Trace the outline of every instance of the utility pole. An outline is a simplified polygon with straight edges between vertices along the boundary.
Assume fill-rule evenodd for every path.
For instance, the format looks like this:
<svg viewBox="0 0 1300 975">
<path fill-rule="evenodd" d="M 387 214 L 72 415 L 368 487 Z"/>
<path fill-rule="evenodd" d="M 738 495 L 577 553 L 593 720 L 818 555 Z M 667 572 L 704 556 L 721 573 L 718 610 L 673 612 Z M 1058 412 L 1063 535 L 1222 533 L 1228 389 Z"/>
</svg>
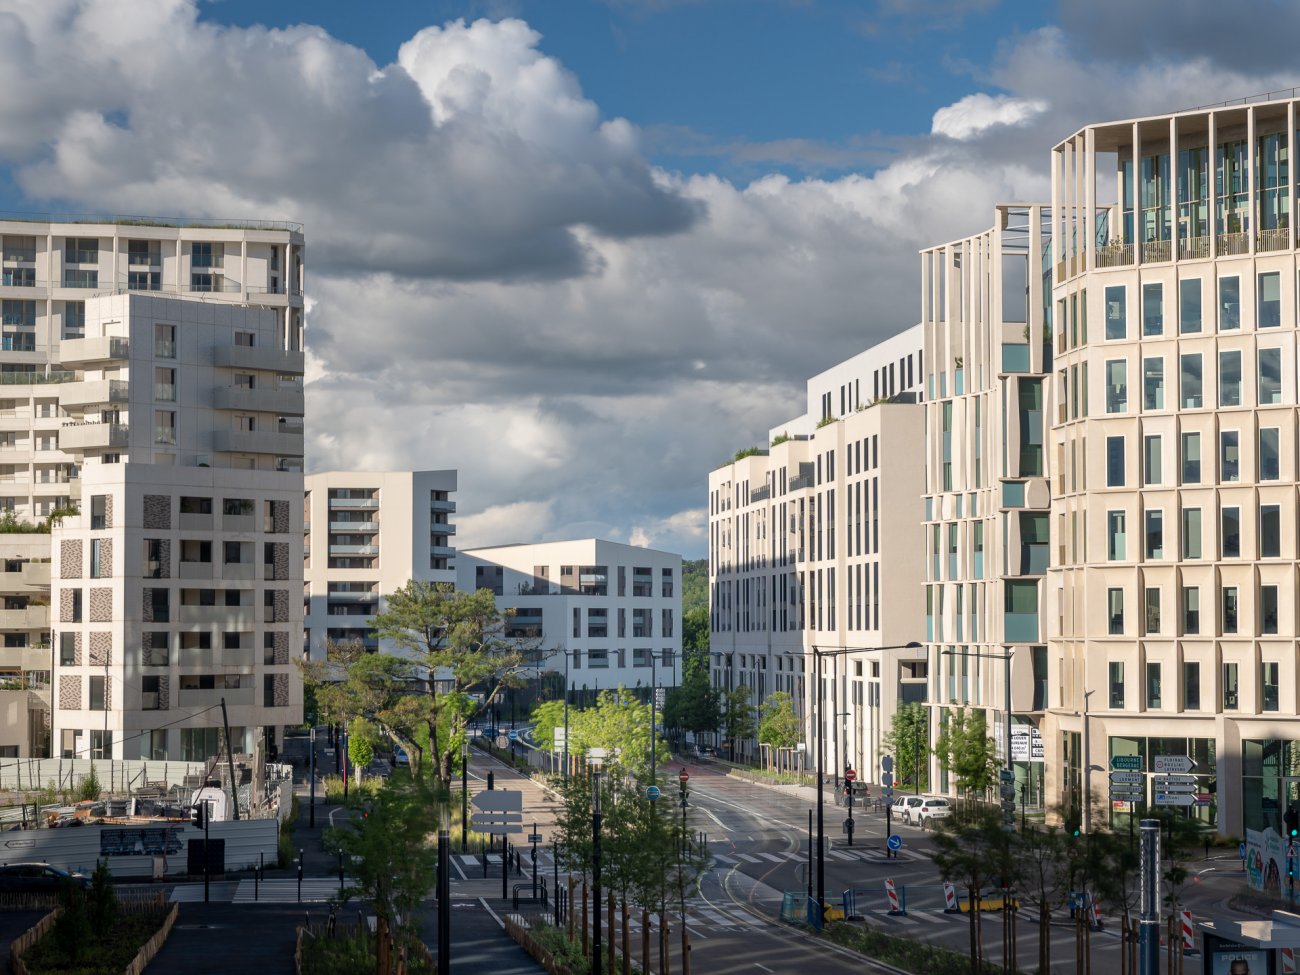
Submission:
<svg viewBox="0 0 1300 975">
<path fill-rule="evenodd" d="M 1160 943 L 1160 821 L 1152 819 L 1143 819 L 1140 824 L 1140 891 L 1139 956 L 1138 975 L 1159 975 Z"/>
</svg>

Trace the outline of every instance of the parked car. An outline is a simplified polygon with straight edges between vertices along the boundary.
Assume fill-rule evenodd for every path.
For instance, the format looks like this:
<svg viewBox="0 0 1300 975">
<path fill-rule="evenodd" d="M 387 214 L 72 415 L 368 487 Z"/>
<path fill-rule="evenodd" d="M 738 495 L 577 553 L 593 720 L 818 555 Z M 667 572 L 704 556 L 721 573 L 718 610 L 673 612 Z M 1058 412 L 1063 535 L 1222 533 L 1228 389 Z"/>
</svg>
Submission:
<svg viewBox="0 0 1300 975">
<path fill-rule="evenodd" d="M 934 819 L 948 818 L 951 814 L 951 807 L 947 799 L 938 797 L 924 797 L 919 804 L 907 808 L 908 823 L 926 828 Z"/>
<path fill-rule="evenodd" d="M 396 746 L 394 749 L 394 755 L 393 762 L 396 767 L 408 767 L 410 764 L 410 759 L 408 755 L 402 747 Z"/>
<path fill-rule="evenodd" d="M 911 822 L 909 811 L 912 807 L 921 805 L 922 798 L 918 796 L 902 796 L 896 798 L 893 803 L 892 810 L 892 816 L 895 822 Z"/>
<path fill-rule="evenodd" d="M 851 785 L 855 806 L 861 806 L 870 799 L 870 783 L 855 781 Z M 850 783 L 845 783 L 836 794 L 835 800 L 837 805 L 846 805 Z"/>
<path fill-rule="evenodd" d="M 78 873 L 73 873 L 46 863 L 30 862 L 26 863 L 13 863 L 0 865 L 0 893 L 58 893 L 66 881 L 85 888 L 89 888 L 91 883 L 90 878 Z"/>
</svg>

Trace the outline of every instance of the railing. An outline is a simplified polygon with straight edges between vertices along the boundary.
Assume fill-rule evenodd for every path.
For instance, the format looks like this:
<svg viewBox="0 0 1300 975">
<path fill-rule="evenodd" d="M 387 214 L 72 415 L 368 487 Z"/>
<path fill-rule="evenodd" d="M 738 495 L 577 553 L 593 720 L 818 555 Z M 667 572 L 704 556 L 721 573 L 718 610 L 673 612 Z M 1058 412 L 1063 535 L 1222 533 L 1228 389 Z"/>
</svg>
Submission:
<svg viewBox="0 0 1300 975">
<path fill-rule="evenodd" d="M 1256 247 L 1257 251 L 1266 252 L 1289 249 L 1291 245 L 1290 240 L 1290 233 L 1288 228 L 1262 230 L 1257 234 Z"/>
<path fill-rule="evenodd" d="M 52 370 L 44 373 L 34 372 L 0 372 L 0 385 L 37 385 L 61 383 L 65 383 L 77 381 L 78 377 L 75 372 L 59 370 Z"/>
<path fill-rule="evenodd" d="M 239 283 L 225 280 L 205 282 L 196 282 L 191 280 L 189 288 L 177 289 L 183 292 L 198 293 L 231 293 L 242 292 L 243 288 Z"/>
<path fill-rule="evenodd" d="M 1111 243 L 1098 248 L 1096 252 L 1096 264 L 1098 268 L 1111 268 L 1132 265 L 1134 261 L 1132 245 L 1121 243 Z"/>
<path fill-rule="evenodd" d="M 1180 238 L 1178 242 L 1179 259 L 1197 259 L 1209 257 L 1209 237 L 1194 237 L 1192 238 Z"/>
<path fill-rule="evenodd" d="M 1171 253 L 1170 240 L 1145 241 L 1142 245 L 1142 263 L 1149 263 L 1166 262 L 1171 260 Z"/>
<path fill-rule="evenodd" d="M 70 249 L 64 251 L 64 263 L 98 263 L 99 259 L 99 253 L 98 249 L 93 250 L 83 249 Z"/>
<path fill-rule="evenodd" d="M 6 262 L 13 262 L 34 263 L 36 259 L 36 252 L 35 248 L 29 249 L 10 248 L 4 250 L 3 259 Z"/>
<path fill-rule="evenodd" d="M 155 267 L 161 265 L 161 256 L 160 252 L 128 252 L 128 266 L 142 266 Z"/>
<path fill-rule="evenodd" d="M 1248 234 L 1244 232 L 1219 234 L 1216 242 L 1217 256 L 1236 256 L 1248 254 L 1250 243 Z"/>
</svg>

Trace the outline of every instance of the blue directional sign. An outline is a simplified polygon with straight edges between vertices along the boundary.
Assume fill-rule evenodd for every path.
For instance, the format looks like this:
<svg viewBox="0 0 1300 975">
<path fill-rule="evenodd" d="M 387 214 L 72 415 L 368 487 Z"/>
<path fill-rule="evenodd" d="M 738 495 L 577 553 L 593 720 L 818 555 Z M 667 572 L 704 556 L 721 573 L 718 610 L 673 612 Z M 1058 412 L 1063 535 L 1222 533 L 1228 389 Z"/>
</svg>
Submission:
<svg viewBox="0 0 1300 975">
<path fill-rule="evenodd" d="M 646 792 L 647 798 L 652 800 L 657 799 L 661 796 L 661 791 L 659 787 L 652 785 L 646 788 Z"/>
<path fill-rule="evenodd" d="M 887 840 L 887 846 L 892 851 L 897 851 L 903 847 L 903 840 L 901 836 L 895 834 L 889 836 Z"/>
<path fill-rule="evenodd" d="M 1247 855 L 1247 846 L 1244 842 L 1239 844 L 1238 849 L 1240 859 L 1245 860 Z"/>
<path fill-rule="evenodd" d="M 511 742 L 518 740 L 519 735 L 517 731 L 512 729 L 508 733 L 508 738 Z"/>
</svg>

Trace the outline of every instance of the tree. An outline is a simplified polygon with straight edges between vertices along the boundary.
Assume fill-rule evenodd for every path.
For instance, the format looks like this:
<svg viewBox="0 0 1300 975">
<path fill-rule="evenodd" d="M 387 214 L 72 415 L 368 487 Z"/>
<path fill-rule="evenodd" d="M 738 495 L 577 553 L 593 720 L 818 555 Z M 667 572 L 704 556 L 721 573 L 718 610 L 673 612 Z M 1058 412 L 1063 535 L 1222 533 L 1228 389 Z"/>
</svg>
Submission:
<svg viewBox="0 0 1300 975">
<path fill-rule="evenodd" d="M 354 883 L 342 891 L 344 900 L 358 895 L 370 904 L 376 918 L 376 975 L 390 975 L 393 946 L 413 946 L 420 941 L 419 907 L 434 885 L 438 850 L 427 839 L 435 827 L 435 810 L 446 808 L 448 793 L 443 789 L 430 787 L 424 778 L 391 779 L 370 804 L 364 814 L 339 827 L 330 827 L 326 833 L 326 848 L 352 858 Z"/>
<path fill-rule="evenodd" d="M 615 770 L 638 776 L 647 775 L 650 764 L 651 740 L 651 704 L 640 702 L 633 693 L 623 688 L 613 691 L 600 691 L 595 707 L 580 710 L 570 709 L 570 754 L 585 755 L 593 746 L 608 749 L 607 764 Z M 661 742 L 657 746 L 667 755 L 666 745 Z"/>
<path fill-rule="evenodd" d="M 707 666 L 689 665 L 684 664 L 684 674 L 681 686 L 667 690 L 663 715 L 664 727 L 697 733 L 716 731 L 721 723 L 721 696 L 711 685 Z M 700 659 L 700 655 L 689 655 L 686 659 L 693 663 Z"/>
<path fill-rule="evenodd" d="M 358 785 L 360 785 L 363 771 L 371 762 L 374 757 L 376 738 L 373 726 L 365 718 L 358 718 L 351 723 L 347 740 L 347 753 L 348 761 L 355 770 Z"/>
<path fill-rule="evenodd" d="M 758 727 L 758 741 L 768 745 L 775 751 L 782 749 L 793 749 L 801 738 L 801 727 L 795 711 L 792 697 L 788 692 L 778 691 L 769 695 L 763 704 Z"/>
<path fill-rule="evenodd" d="M 752 689 L 747 685 L 741 684 L 726 692 L 723 720 L 724 735 L 727 739 L 730 757 L 734 762 L 736 742 L 754 737 L 756 728 L 752 698 Z"/>
<path fill-rule="evenodd" d="M 707 651 L 709 647 L 709 613 L 707 607 L 702 606 L 688 611 L 683 610 L 682 641 L 683 651 Z"/>
<path fill-rule="evenodd" d="M 916 784 L 918 793 L 929 788 L 928 775 L 928 758 L 931 753 L 929 745 L 929 711 L 925 704 L 913 702 L 899 704 L 893 716 L 889 731 L 882 738 L 882 748 L 894 757 L 895 767 L 894 775 L 896 787 L 905 787 L 910 784 Z"/>
<path fill-rule="evenodd" d="M 499 611 L 492 590 L 480 589 L 473 593 L 457 592 L 451 584 L 412 580 L 389 596 L 387 609 L 374 617 L 372 624 L 377 638 L 390 640 L 427 672 L 427 691 L 432 713 L 426 717 L 431 749 L 444 784 L 450 782 L 468 721 L 476 710 L 490 708 L 507 688 L 523 684 L 521 672 L 536 658 L 540 643 L 505 636 L 510 611 Z"/>
<path fill-rule="evenodd" d="M 1012 877 L 1022 900 L 1037 912 L 1039 929 L 1039 951 L 1038 972 L 1051 972 L 1051 910 L 1065 892 L 1063 851 L 1061 834 L 1054 830 L 1030 827 L 1012 835 Z"/>
<path fill-rule="evenodd" d="M 995 783 L 1000 762 L 997 758 L 995 742 L 988 734 L 985 712 L 977 709 L 954 709 L 949 714 L 948 722 L 941 731 L 935 751 L 943 768 L 954 776 L 957 789 L 968 797 L 984 795 Z"/>
<path fill-rule="evenodd" d="M 982 927 L 979 917 L 979 902 L 984 890 L 1001 886 L 1010 878 L 1012 870 L 1009 835 L 1002 825 L 1000 811 L 981 808 L 959 821 L 955 819 L 941 819 L 934 835 L 934 851 L 932 858 L 943 878 L 965 888 L 969 898 L 970 952 L 972 972 L 980 972 L 983 961 Z"/>
</svg>

